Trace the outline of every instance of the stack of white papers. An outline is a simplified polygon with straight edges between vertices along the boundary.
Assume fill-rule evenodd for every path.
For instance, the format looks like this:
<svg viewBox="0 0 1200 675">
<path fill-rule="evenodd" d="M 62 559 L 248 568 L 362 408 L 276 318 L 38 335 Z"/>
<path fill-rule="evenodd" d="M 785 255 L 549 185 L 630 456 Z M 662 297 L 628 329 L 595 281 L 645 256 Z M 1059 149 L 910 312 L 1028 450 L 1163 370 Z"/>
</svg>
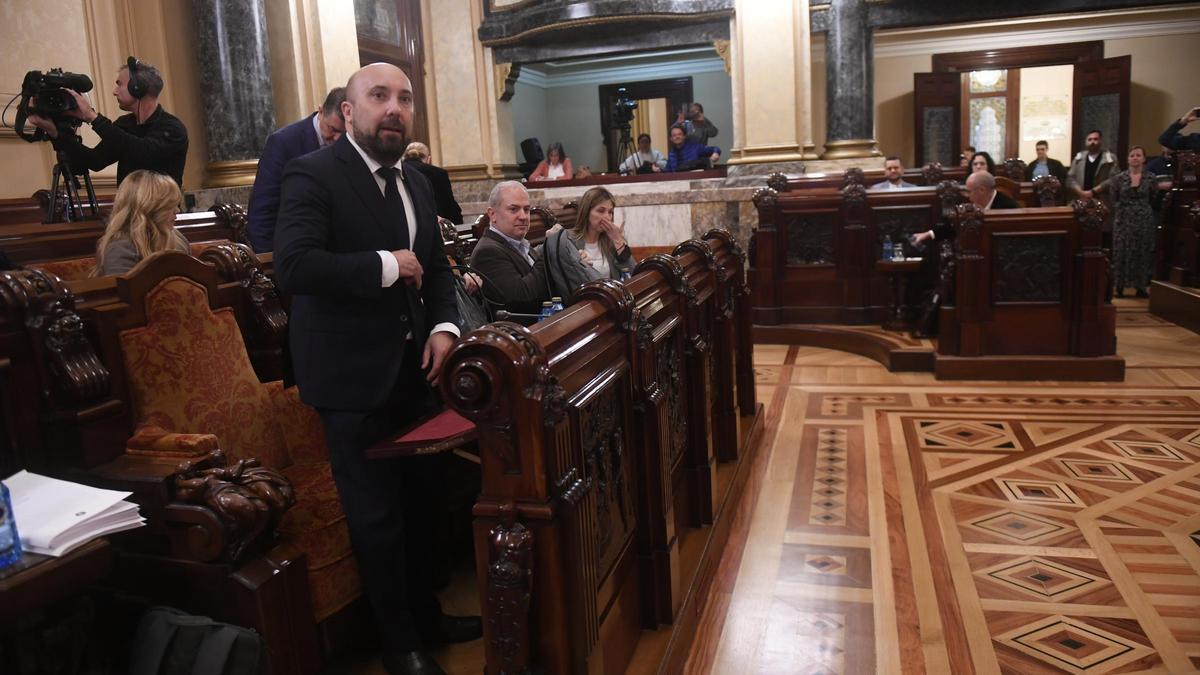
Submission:
<svg viewBox="0 0 1200 675">
<path fill-rule="evenodd" d="M 102 489 L 21 471 L 3 481 L 11 493 L 13 511 L 23 550 L 56 557 L 64 555 L 97 537 L 143 526 L 146 520 L 139 515 L 137 504 L 124 501 L 131 493 Z"/>
</svg>

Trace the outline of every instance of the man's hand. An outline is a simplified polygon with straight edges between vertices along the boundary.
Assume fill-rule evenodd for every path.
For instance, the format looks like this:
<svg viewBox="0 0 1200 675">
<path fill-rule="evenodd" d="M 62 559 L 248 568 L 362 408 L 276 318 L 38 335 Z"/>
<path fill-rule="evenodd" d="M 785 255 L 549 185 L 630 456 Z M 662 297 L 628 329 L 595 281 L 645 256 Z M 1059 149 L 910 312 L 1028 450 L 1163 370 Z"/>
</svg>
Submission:
<svg viewBox="0 0 1200 675">
<path fill-rule="evenodd" d="M 1200 107 L 1196 107 L 1191 109 L 1183 116 L 1179 118 L 1180 123 L 1185 126 L 1194 121 L 1200 116 Z"/>
<path fill-rule="evenodd" d="M 426 342 L 421 365 L 422 369 L 428 370 L 427 381 L 434 386 L 438 385 L 442 367 L 447 356 L 456 339 L 452 333 L 441 331 L 431 334 Z"/>
<path fill-rule="evenodd" d="M 1083 199 L 1092 199 L 1094 196 L 1094 190 L 1082 190 L 1080 193 L 1080 197 Z"/>
<path fill-rule="evenodd" d="M 399 279 L 410 285 L 415 286 L 417 290 L 420 290 L 422 281 L 423 269 L 415 255 L 411 250 L 404 249 L 391 252 L 397 262 L 399 270 Z"/>
<path fill-rule="evenodd" d="M 463 276 L 464 287 L 469 294 L 475 294 L 483 287 L 483 281 L 477 274 L 467 272 Z"/>
<path fill-rule="evenodd" d="M 711 162 L 715 164 L 719 159 L 720 157 L 719 153 L 711 153 L 710 158 Z"/>
<path fill-rule="evenodd" d="M 651 164 L 652 172 L 657 173 L 658 173 L 662 172 L 662 168 L 660 167 L 656 164 Z"/>
<path fill-rule="evenodd" d="M 58 133 L 56 125 L 50 120 L 37 114 L 31 114 L 26 119 L 27 122 L 44 131 L 50 138 L 57 138 Z"/>
<path fill-rule="evenodd" d="M 919 245 L 925 241 L 933 238 L 932 231 L 926 231 L 915 234 L 912 239 L 912 243 L 915 245 Z"/>
<path fill-rule="evenodd" d="M 77 92 L 71 89 L 67 88 L 65 90 L 74 98 L 76 105 L 75 109 L 68 110 L 65 114 L 82 120 L 89 123 L 95 120 L 98 114 L 87 99 Z"/>
</svg>

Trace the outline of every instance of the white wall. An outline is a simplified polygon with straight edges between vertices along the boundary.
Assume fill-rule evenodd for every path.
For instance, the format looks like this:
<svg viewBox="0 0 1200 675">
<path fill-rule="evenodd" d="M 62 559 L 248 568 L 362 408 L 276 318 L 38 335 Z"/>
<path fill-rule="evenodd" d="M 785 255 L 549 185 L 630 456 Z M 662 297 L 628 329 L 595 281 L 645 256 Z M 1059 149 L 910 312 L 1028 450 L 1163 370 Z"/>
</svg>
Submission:
<svg viewBox="0 0 1200 675">
<path fill-rule="evenodd" d="M 519 80 L 515 85 L 515 92 L 511 102 L 511 110 L 513 127 L 514 143 L 518 162 L 524 161 L 520 148 L 520 142 L 526 138 L 535 137 L 541 139 L 547 128 L 546 91 L 539 87 L 533 86 Z"/>
<path fill-rule="evenodd" d="M 693 75 L 693 97 L 704 106 L 705 116 L 719 129 L 719 135 L 708 142 L 722 149 L 722 158 L 727 159 L 733 143 L 732 98 L 732 88 L 730 75 L 724 72 L 707 72 Z M 665 141 L 660 148 L 665 154 Z M 659 146 L 657 139 L 654 145 Z"/>
</svg>

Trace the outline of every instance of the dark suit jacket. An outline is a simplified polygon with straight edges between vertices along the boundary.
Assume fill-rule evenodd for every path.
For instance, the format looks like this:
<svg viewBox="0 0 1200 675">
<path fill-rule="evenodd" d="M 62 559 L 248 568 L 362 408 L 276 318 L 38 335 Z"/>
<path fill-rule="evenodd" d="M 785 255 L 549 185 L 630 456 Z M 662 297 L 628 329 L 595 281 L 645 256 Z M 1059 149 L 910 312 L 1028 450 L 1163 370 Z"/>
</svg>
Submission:
<svg viewBox="0 0 1200 675">
<path fill-rule="evenodd" d="M 280 203 L 280 190 L 285 166 L 291 160 L 317 150 L 320 146 L 318 135 L 313 125 L 313 114 L 277 130 L 269 135 L 258 163 L 257 173 L 249 200 L 248 215 L 248 234 L 255 251 L 261 253 L 273 250 L 276 219 Z"/>
<path fill-rule="evenodd" d="M 343 410 L 371 410 L 383 405 L 397 383 L 407 335 L 410 331 L 420 351 L 433 325 L 459 321 L 453 278 L 444 254 L 430 186 L 421 174 L 406 169 L 402 172 L 412 199 L 417 222 L 415 241 L 409 246 L 423 267 L 423 285 L 419 292 L 401 280 L 387 288 L 381 288 L 382 262 L 377 252 L 401 248 L 399 215 L 387 212 L 383 192 L 345 135 L 338 142 L 290 162 L 285 169 L 275 239 L 275 277 L 284 292 L 292 294 L 288 342 L 301 399 L 314 407 Z"/>
<path fill-rule="evenodd" d="M 1020 205 L 1014 200 L 1001 192 L 997 191 L 991 205 L 990 210 L 1020 208 Z M 933 228 L 934 235 L 936 240 L 953 239 L 956 233 L 954 226 L 947 223 L 942 223 Z"/>
<path fill-rule="evenodd" d="M 443 168 L 415 160 L 406 160 L 405 164 L 421 172 L 429 181 L 432 187 L 436 202 L 437 215 L 447 219 L 456 224 L 461 224 L 463 220 L 462 211 L 454 196 L 448 173 Z"/>
<path fill-rule="evenodd" d="M 1051 158 L 1047 158 L 1047 166 L 1049 173 L 1060 181 L 1065 188 L 1067 178 L 1067 170 L 1065 166 L 1057 160 Z M 1027 165 L 1024 179 L 1027 181 L 1033 181 L 1033 173 L 1036 163 L 1036 161 Z"/>
<path fill-rule="evenodd" d="M 542 302 L 550 300 L 544 261 L 540 255 L 533 254 L 535 261 L 532 266 L 502 237 L 490 229 L 485 230 L 472 252 L 470 266 L 483 274 L 485 278 L 484 292 L 492 299 L 501 301 L 510 312 L 534 314 L 540 313 Z"/>
</svg>

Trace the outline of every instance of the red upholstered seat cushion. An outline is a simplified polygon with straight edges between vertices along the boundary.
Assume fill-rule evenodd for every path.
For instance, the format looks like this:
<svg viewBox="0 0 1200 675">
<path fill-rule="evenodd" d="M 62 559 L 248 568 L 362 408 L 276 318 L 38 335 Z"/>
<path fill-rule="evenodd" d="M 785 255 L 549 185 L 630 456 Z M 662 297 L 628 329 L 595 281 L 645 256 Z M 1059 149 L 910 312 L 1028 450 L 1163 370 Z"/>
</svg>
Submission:
<svg viewBox="0 0 1200 675">
<path fill-rule="evenodd" d="M 348 530 L 328 461 L 297 463 L 282 471 L 292 483 L 298 502 L 287 511 L 278 529 L 286 541 L 308 554 L 309 582 L 316 619 L 320 621 L 348 604 L 361 594 L 361 583 L 351 547 Z"/>
<path fill-rule="evenodd" d="M 96 264 L 95 256 L 31 263 L 28 267 L 46 272 L 54 275 L 65 281 L 76 281 L 89 278 Z"/>
</svg>

